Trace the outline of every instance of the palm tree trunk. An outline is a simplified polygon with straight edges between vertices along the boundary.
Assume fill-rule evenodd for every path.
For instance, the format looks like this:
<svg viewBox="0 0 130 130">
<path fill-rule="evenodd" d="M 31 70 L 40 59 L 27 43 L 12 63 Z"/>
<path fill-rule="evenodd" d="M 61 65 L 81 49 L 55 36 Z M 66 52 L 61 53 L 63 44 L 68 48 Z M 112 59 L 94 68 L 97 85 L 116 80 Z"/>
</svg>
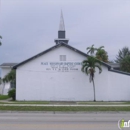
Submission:
<svg viewBox="0 0 130 130">
<path fill-rule="evenodd" d="M 96 100 L 95 90 L 95 86 L 94 79 L 91 81 L 93 81 L 93 85 L 94 95 L 94 103 Z"/>
</svg>

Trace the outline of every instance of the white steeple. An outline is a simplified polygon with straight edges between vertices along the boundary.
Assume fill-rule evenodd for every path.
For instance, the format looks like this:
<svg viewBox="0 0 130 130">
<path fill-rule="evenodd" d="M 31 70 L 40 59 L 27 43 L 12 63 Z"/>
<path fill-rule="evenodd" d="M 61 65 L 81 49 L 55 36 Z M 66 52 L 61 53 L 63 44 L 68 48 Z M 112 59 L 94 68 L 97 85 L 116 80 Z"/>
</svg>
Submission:
<svg viewBox="0 0 130 130">
<path fill-rule="evenodd" d="M 58 32 L 58 38 L 54 40 L 56 44 L 58 44 L 63 43 L 68 44 L 69 40 L 70 39 L 66 39 L 66 35 L 64 21 L 62 11 L 61 9 L 60 23 L 59 29 Z"/>
<path fill-rule="evenodd" d="M 65 31 L 65 27 L 64 22 L 62 10 L 61 11 L 61 15 L 60 20 L 59 31 Z"/>
</svg>

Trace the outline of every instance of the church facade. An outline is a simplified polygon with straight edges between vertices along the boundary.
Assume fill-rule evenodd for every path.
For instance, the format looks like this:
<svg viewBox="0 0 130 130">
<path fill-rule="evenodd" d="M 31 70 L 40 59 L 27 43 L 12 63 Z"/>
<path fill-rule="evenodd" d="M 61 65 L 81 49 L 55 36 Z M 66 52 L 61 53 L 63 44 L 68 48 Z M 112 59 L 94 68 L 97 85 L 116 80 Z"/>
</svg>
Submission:
<svg viewBox="0 0 130 130">
<path fill-rule="evenodd" d="M 88 76 L 81 71 L 81 62 L 87 58 L 87 55 L 64 43 L 61 43 L 57 45 L 23 62 L 19 64 L 14 67 L 16 70 L 16 99 L 19 100 L 34 100 L 41 101 L 39 100 L 50 101 L 93 101 L 93 87 L 92 83 L 89 82 L 89 76 Z M 125 73 L 119 73 L 119 71 L 112 70 L 109 65 L 105 64 L 102 64 L 102 70 L 103 70 L 101 74 L 98 73 L 97 69 L 95 75 L 96 99 L 98 101 L 125 101 L 130 100 L 130 93 L 129 95 L 130 89 L 130 75 Z"/>
</svg>

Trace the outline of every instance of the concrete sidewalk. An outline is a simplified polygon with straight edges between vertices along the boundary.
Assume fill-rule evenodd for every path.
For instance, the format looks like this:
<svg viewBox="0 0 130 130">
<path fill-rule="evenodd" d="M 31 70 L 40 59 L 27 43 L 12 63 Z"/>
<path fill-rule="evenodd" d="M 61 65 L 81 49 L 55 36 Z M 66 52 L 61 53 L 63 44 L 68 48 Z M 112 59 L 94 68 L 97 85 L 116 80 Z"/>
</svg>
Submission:
<svg viewBox="0 0 130 130">
<path fill-rule="evenodd" d="M 64 107 L 62 106 L 67 107 L 129 107 L 130 105 L 130 104 L 122 104 L 125 102 L 91 102 L 93 101 L 89 102 L 87 103 L 89 104 L 77 104 L 80 102 L 68 101 L 49 101 L 49 104 L 34 104 L 36 103 L 32 104 L 31 103 L 25 104 L 26 103 L 21 104 L 16 103 L 18 102 L 14 103 L 16 102 L 10 100 L 13 100 L 10 98 L 6 100 L 0 100 L 0 102 L 3 104 L 0 104 L 0 106 L 39 106 L 54 107 Z M 105 103 L 103 104 L 100 103 Z"/>
<path fill-rule="evenodd" d="M 84 105 L 77 105 L 79 104 L 71 105 L 63 105 L 57 104 L 59 105 L 55 104 L 0 104 L 0 106 L 39 106 L 52 107 L 64 107 L 62 106 L 67 107 L 130 107 L 130 105 L 129 104 L 123 105 L 86 105 L 88 104 Z"/>
</svg>

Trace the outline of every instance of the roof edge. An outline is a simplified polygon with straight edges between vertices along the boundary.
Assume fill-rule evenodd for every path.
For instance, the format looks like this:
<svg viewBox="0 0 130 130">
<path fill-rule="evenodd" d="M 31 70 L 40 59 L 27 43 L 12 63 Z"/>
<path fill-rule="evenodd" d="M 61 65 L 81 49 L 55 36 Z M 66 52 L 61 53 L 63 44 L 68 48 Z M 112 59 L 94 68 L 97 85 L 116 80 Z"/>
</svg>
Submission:
<svg viewBox="0 0 130 130">
<path fill-rule="evenodd" d="M 35 55 L 32 57 L 28 59 L 23 61 L 20 63 L 14 66 L 13 65 L 13 69 L 18 69 L 16 68 L 26 63 L 27 62 L 32 60 L 50 51 L 51 50 L 56 48 L 60 46 L 65 46 L 72 50 L 81 54 L 82 55 L 90 57 L 88 56 L 91 56 L 87 54 L 69 45 L 64 43 L 61 43 L 57 44 L 44 51 L 43 51 L 40 53 L 36 55 Z M 109 70 L 111 67 L 111 66 L 106 63 L 101 61 L 101 65 L 102 64 L 108 67 Z"/>
<path fill-rule="evenodd" d="M 117 70 L 113 69 L 109 69 L 107 70 L 113 72 L 126 75 L 130 76 L 130 73 Z"/>
<path fill-rule="evenodd" d="M 11 68 L 19 63 L 4 63 L 0 65 L 1 68 Z"/>
</svg>

